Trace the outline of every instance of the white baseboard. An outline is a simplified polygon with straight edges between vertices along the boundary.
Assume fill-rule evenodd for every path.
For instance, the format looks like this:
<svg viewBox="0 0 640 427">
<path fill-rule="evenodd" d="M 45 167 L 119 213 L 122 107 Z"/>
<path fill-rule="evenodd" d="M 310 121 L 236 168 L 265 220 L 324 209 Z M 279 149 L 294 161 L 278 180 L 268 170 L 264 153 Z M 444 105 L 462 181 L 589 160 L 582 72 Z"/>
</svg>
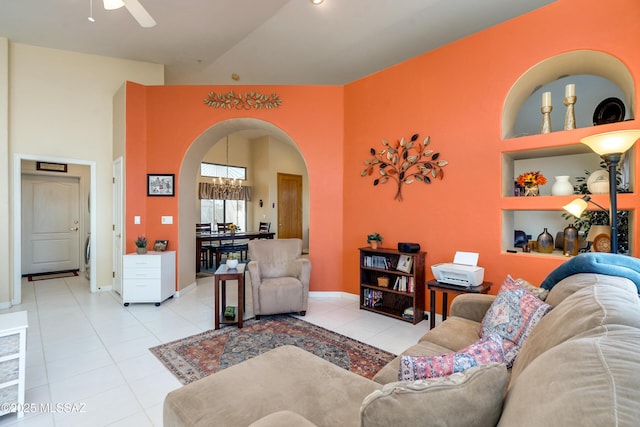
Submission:
<svg viewBox="0 0 640 427">
<path fill-rule="evenodd" d="M 334 291 L 336 292 L 330 291 L 309 291 L 309 298 L 341 298 L 353 300 L 359 300 L 359 295 L 355 294 L 345 293 L 347 292 Z"/>
<path fill-rule="evenodd" d="M 174 297 L 179 297 L 192 291 L 195 290 L 197 285 L 196 282 L 193 282 L 193 283 L 185 287 L 180 290 L 176 291 Z"/>
</svg>

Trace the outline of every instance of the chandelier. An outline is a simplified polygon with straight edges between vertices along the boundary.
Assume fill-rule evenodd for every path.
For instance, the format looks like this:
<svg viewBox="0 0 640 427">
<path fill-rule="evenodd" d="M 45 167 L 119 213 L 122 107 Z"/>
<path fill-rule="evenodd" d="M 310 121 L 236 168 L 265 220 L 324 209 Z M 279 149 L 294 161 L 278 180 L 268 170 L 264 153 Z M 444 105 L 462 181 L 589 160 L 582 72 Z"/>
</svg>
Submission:
<svg viewBox="0 0 640 427">
<path fill-rule="evenodd" d="M 226 168 L 226 177 L 219 177 L 213 178 L 214 193 L 223 197 L 215 197 L 222 199 L 239 199 L 242 191 L 242 180 L 229 177 L 229 156 L 228 158 L 229 150 L 229 138 L 227 134 L 226 141 L 226 160 L 225 164 Z"/>
</svg>

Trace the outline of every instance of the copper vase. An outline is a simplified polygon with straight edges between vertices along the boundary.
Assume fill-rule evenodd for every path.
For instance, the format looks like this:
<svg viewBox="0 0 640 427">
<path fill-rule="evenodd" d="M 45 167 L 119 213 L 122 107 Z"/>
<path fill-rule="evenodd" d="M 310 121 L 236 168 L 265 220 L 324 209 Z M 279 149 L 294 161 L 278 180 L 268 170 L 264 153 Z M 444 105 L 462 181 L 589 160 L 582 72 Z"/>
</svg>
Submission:
<svg viewBox="0 0 640 427">
<path fill-rule="evenodd" d="M 554 240 L 552 235 L 548 231 L 545 227 L 544 230 L 537 238 L 537 251 L 540 253 L 549 253 L 549 254 L 553 252 L 554 244 Z"/>
</svg>

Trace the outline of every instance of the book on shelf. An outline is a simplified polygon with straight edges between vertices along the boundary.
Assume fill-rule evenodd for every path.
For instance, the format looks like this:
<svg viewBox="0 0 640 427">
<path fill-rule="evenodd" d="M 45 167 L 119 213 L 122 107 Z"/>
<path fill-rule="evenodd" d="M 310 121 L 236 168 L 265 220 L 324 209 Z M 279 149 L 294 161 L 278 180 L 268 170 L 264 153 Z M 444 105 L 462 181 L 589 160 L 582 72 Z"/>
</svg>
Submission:
<svg viewBox="0 0 640 427">
<path fill-rule="evenodd" d="M 397 276 L 393 288 L 395 290 L 413 293 L 415 290 L 415 280 L 413 276 L 408 277 L 406 276 Z"/>
<path fill-rule="evenodd" d="M 383 256 L 374 255 L 370 256 L 364 256 L 363 261 L 365 267 L 369 267 L 387 270 L 391 268 L 391 264 L 390 260 Z"/>
<path fill-rule="evenodd" d="M 369 289 L 365 289 L 363 293 L 363 306 L 370 307 L 381 307 L 382 305 L 383 293 L 380 291 Z"/>
</svg>

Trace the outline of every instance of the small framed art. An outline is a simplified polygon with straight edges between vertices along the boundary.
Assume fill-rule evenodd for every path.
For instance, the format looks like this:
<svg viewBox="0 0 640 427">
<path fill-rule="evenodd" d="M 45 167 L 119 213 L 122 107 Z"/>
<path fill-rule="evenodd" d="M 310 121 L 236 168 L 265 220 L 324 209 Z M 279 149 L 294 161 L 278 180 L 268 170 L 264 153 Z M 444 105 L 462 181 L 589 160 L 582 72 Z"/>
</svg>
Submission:
<svg viewBox="0 0 640 427">
<path fill-rule="evenodd" d="M 402 271 L 406 273 L 410 273 L 412 265 L 413 257 L 408 255 L 400 255 L 397 266 L 396 267 L 397 270 Z"/>
<path fill-rule="evenodd" d="M 156 240 L 154 244 L 154 251 L 160 251 L 158 252 L 165 251 L 167 248 L 168 244 L 168 240 Z"/>
<path fill-rule="evenodd" d="M 148 174 L 147 191 L 147 196 L 174 196 L 174 178 L 175 178 L 174 174 Z"/>
</svg>

